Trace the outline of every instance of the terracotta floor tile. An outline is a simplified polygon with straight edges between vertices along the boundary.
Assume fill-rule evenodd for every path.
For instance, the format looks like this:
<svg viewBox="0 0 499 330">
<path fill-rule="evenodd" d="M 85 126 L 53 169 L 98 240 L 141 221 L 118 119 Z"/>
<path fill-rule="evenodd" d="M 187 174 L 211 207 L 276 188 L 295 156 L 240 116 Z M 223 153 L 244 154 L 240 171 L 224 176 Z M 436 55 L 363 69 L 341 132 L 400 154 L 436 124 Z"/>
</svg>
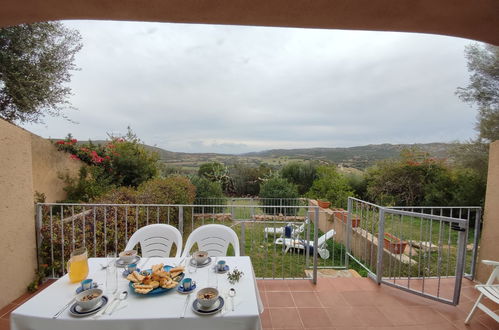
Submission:
<svg viewBox="0 0 499 330">
<path fill-rule="evenodd" d="M 339 292 L 354 291 L 358 291 L 359 289 L 359 281 L 363 280 L 365 279 L 353 278 L 337 278 L 335 279 L 331 279 L 330 284 L 334 287 L 335 291 Z"/>
<path fill-rule="evenodd" d="M 290 292 L 270 292 L 270 291 L 266 293 L 267 295 L 268 304 L 270 308 L 281 307 L 295 307 L 295 302 L 294 304 L 293 298 Z"/>
<path fill-rule="evenodd" d="M 0 330 L 10 330 L 10 320 L 6 319 L 0 319 Z"/>
<path fill-rule="evenodd" d="M 297 308 L 269 308 L 271 319 L 272 325 L 274 329 L 284 329 L 297 328 L 301 329 L 303 328 L 299 314 Z"/>
<path fill-rule="evenodd" d="M 346 301 L 343 297 L 342 293 L 334 292 L 329 292 L 325 291 L 323 292 L 317 292 L 317 296 L 319 300 L 324 307 L 346 306 L 348 305 Z"/>
<path fill-rule="evenodd" d="M 272 328 L 272 324 L 269 310 L 266 308 L 262 314 L 260 316 L 263 328 Z"/>
<path fill-rule="evenodd" d="M 258 292 L 260 293 L 260 297 L 262 300 L 263 305 L 265 308 L 269 307 L 268 300 L 266 292 L 262 291 Z"/>
<path fill-rule="evenodd" d="M 465 313 L 457 307 L 455 306 L 444 304 L 434 304 L 431 308 L 436 311 L 440 313 L 444 318 L 452 322 L 456 320 L 463 320 L 467 317 L 467 313 Z"/>
<path fill-rule="evenodd" d="M 485 315 L 478 316 L 478 321 L 484 325 L 491 329 L 499 329 L 499 323 L 496 322 L 492 317 L 487 314 L 483 314 Z"/>
<path fill-rule="evenodd" d="M 334 329 L 337 330 L 364 330 L 368 329 L 367 327 L 363 327 L 349 326 L 335 326 Z"/>
<path fill-rule="evenodd" d="M 336 330 L 336 328 L 334 327 L 316 327 L 312 328 L 305 328 L 305 330 Z"/>
<path fill-rule="evenodd" d="M 265 280 L 257 280 L 258 291 L 259 290 L 261 292 L 266 291 L 265 282 Z"/>
<path fill-rule="evenodd" d="M 10 314 L 10 312 L 18 307 L 20 305 L 14 304 L 9 304 L 7 305 L 1 309 L 0 310 L 0 318 L 8 318 Z"/>
<path fill-rule="evenodd" d="M 367 307 L 355 307 L 357 314 L 357 318 L 362 321 L 364 326 L 392 326 L 394 325 L 377 307 L 373 306 Z"/>
<path fill-rule="evenodd" d="M 377 294 L 373 292 L 369 291 L 346 291 L 348 292 L 343 292 L 341 293 L 346 302 L 351 306 L 375 306 L 376 299 Z"/>
<path fill-rule="evenodd" d="M 330 281 L 332 279 L 324 278 L 319 278 L 317 284 L 313 286 L 313 290 L 317 292 L 334 291 L 336 290 L 334 286 L 332 285 Z"/>
<path fill-rule="evenodd" d="M 459 329 L 452 324 L 453 323 L 445 322 L 447 323 L 435 324 L 427 325 L 426 324 L 425 329 L 430 330 L 457 330 Z"/>
<path fill-rule="evenodd" d="M 264 283 L 267 292 L 272 291 L 289 291 L 289 288 L 286 280 L 269 280 Z"/>
<path fill-rule="evenodd" d="M 342 326 L 349 327 L 357 326 L 358 327 L 364 327 L 365 325 L 358 317 L 357 308 L 349 306 L 338 306 L 340 307 L 325 308 L 332 325 L 337 328 Z"/>
<path fill-rule="evenodd" d="M 318 298 L 315 292 L 292 292 L 293 299 L 296 306 L 297 307 L 323 307 Z"/>
<path fill-rule="evenodd" d="M 332 325 L 329 319 L 326 311 L 322 308 L 298 308 L 299 313 L 303 324 L 306 328 L 321 327 L 326 327 Z"/>
<path fill-rule="evenodd" d="M 292 281 L 288 281 L 288 286 L 291 292 L 303 291 L 308 292 L 315 291 L 314 288 L 314 284 L 309 280 L 294 280 Z"/>
<path fill-rule="evenodd" d="M 407 307 L 403 306 L 380 306 L 378 308 L 384 316 L 388 318 L 392 324 L 397 326 L 408 325 L 417 325 L 419 322 L 413 318 L 413 315 L 409 311 Z"/>
<path fill-rule="evenodd" d="M 477 319 L 473 318 L 470 322 L 470 324 L 465 326 L 464 321 L 456 321 L 452 323 L 457 329 L 464 330 L 490 330 L 488 327 L 478 321 Z"/>
<path fill-rule="evenodd" d="M 414 320 L 416 320 L 416 324 L 421 324 L 428 325 L 448 322 L 448 320 L 442 316 L 439 312 L 429 307 L 408 307 L 409 313 Z"/>
</svg>

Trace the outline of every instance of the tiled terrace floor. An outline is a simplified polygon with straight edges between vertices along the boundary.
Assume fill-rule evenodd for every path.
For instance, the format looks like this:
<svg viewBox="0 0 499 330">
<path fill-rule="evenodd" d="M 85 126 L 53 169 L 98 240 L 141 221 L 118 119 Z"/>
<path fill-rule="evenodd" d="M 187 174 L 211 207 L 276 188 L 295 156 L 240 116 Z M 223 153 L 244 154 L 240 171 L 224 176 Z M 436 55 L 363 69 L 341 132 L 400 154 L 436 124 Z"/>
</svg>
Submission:
<svg viewBox="0 0 499 330">
<path fill-rule="evenodd" d="M 365 278 L 320 278 L 316 287 L 308 281 L 300 280 L 259 280 L 258 284 L 265 309 L 262 315 L 263 329 L 312 329 L 317 330 L 334 329 L 338 330 L 353 329 L 361 330 L 406 329 L 416 330 L 425 329 L 499 329 L 499 324 L 479 310 L 475 316 L 470 326 L 465 326 L 463 322 L 477 296 L 472 282 L 463 279 L 461 303 L 456 307 L 436 302 L 386 286 L 379 287 L 372 280 Z M 0 310 L 0 330 L 9 330 L 9 322 L 10 312 L 33 295 L 25 294 Z M 489 307 L 498 308 L 492 302 Z M 47 282 L 43 287 L 49 286 Z"/>
</svg>

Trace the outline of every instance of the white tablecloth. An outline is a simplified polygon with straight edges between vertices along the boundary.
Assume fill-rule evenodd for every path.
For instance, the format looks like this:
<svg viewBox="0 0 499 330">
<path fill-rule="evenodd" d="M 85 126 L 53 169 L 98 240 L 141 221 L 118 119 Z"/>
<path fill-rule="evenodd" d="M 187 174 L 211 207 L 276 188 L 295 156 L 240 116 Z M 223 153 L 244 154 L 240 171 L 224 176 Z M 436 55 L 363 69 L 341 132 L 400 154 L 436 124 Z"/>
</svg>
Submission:
<svg viewBox="0 0 499 330">
<path fill-rule="evenodd" d="M 231 270 L 235 267 L 244 272 L 242 279 L 234 285 L 229 284 L 226 274 L 208 274 L 212 266 L 201 268 L 190 274 L 186 268 L 186 277 L 190 277 L 197 282 L 197 289 L 216 284 L 221 294 L 226 294 L 229 288 L 234 287 L 237 293 L 235 297 L 235 311 L 228 309 L 226 313 L 220 313 L 208 316 L 198 316 L 189 305 L 185 317 L 181 319 L 186 297 L 173 290 L 165 294 L 154 296 L 142 296 L 129 292 L 126 308 L 118 310 L 111 315 L 104 315 L 97 320 L 90 316 L 83 318 L 72 317 L 69 312 L 69 308 L 56 319 L 51 318 L 56 313 L 75 296 L 75 291 L 79 284 L 71 284 L 67 275 L 55 282 L 47 288 L 12 312 L 11 317 L 11 330 L 41 329 L 56 330 L 75 330 L 108 329 L 125 330 L 139 329 L 143 330 L 156 329 L 184 329 L 188 330 L 201 329 L 249 329 L 253 330 L 261 328 L 260 313 L 264 310 L 260 299 L 251 262 L 249 257 L 219 257 L 219 260 L 225 259 Z M 105 272 L 98 264 L 105 264 L 105 259 L 91 258 L 89 262 L 89 277 L 100 284 L 105 284 Z M 161 262 L 167 265 L 175 265 L 181 260 L 173 258 L 144 258 L 138 263 L 141 269 L 146 269 L 153 265 Z M 119 292 L 129 289 L 127 280 L 119 274 Z M 190 306 L 196 297 L 192 293 L 189 304 Z M 230 297 L 226 302 L 230 307 Z"/>
</svg>

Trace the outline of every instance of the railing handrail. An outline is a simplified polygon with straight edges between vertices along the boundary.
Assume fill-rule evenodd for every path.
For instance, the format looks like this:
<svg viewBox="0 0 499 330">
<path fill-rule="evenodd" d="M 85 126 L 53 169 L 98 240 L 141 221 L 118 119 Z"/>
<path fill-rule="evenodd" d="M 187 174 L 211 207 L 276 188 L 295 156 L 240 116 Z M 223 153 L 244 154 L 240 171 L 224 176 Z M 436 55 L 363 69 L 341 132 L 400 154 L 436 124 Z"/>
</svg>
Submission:
<svg viewBox="0 0 499 330">
<path fill-rule="evenodd" d="M 301 205 L 263 205 L 257 204 L 251 205 L 223 204 L 216 205 L 214 204 L 207 205 L 199 204 L 147 204 L 129 203 L 131 204 L 124 203 L 120 204 L 112 203 L 37 203 L 37 205 L 44 206 L 71 206 L 102 207 L 106 206 L 115 207 L 121 207 L 125 206 L 136 207 L 187 207 L 226 208 L 230 207 L 241 208 L 304 208 L 308 208 L 312 209 L 319 208 L 319 206 Z"/>
</svg>

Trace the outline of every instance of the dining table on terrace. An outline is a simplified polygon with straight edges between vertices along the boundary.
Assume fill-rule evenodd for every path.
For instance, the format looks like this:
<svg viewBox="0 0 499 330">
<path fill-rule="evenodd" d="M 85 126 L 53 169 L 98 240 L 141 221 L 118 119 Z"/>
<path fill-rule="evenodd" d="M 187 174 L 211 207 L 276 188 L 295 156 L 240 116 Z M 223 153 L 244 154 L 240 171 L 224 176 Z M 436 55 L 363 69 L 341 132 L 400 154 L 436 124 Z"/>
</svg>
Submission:
<svg viewBox="0 0 499 330">
<path fill-rule="evenodd" d="M 128 290 L 128 297 L 112 315 L 73 317 L 68 308 L 56 318 L 53 316 L 72 300 L 80 283 L 70 283 L 67 274 L 12 312 L 11 317 L 11 330 L 39 329 L 44 330 L 79 330 L 106 329 L 126 330 L 139 329 L 145 330 L 164 329 L 237 329 L 261 329 L 260 313 L 264 311 L 250 258 L 246 256 L 238 257 L 217 257 L 226 261 L 231 270 L 236 268 L 244 273 L 239 281 L 231 285 L 226 274 L 217 274 L 212 266 L 192 269 L 186 266 L 185 275 L 197 283 L 196 291 L 207 286 L 216 286 L 221 295 L 225 297 L 226 307 L 221 312 L 211 315 L 198 315 L 191 308 L 193 296 L 187 305 L 187 295 L 179 293 L 174 289 L 159 295 L 150 296 L 137 294 L 130 288 L 128 280 L 120 274 L 124 270 L 119 268 L 118 288 L 114 297 L 118 297 L 120 292 Z M 105 258 L 88 258 L 89 272 L 88 277 L 97 282 L 107 296 L 113 296 L 105 292 L 106 270 L 101 266 L 109 261 Z M 175 258 L 142 258 L 137 264 L 143 270 L 160 263 L 175 266 L 188 261 Z M 230 288 L 234 288 L 236 293 L 232 298 L 227 295 Z M 216 258 L 212 263 L 216 264 Z"/>
</svg>

